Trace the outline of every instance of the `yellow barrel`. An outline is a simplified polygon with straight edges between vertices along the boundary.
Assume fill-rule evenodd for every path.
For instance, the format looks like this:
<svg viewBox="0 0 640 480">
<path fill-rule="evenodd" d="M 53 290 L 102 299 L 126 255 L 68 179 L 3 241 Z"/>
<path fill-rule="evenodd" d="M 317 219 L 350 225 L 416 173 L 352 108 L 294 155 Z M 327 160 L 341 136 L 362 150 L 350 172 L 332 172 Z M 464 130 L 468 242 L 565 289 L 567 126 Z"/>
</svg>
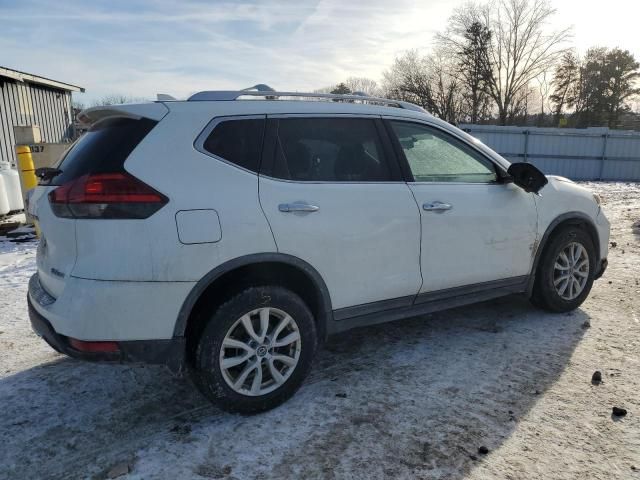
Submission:
<svg viewBox="0 0 640 480">
<path fill-rule="evenodd" d="M 18 164 L 23 195 L 25 197 L 28 191 L 37 186 L 38 182 L 35 172 L 35 168 L 29 146 L 17 146 L 16 151 L 18 159 Z"/>
<path fill-rule="evenodd" d="M 35 174 L 35 168 L 30 148 L 29 146 L 17 146 L 16 150 L 18 161 L 18 169 L 19 171 L 23 198 L 26 198 L 29 191 L 37 186 L 38 180 Z M 33 223 L 36 231 L 36 235 L 40 238 L 40 231 L 38 223 L 35 219 L 29 218 Z M 26 217 L 29 217 L 28 212 Z"/>
</svg>

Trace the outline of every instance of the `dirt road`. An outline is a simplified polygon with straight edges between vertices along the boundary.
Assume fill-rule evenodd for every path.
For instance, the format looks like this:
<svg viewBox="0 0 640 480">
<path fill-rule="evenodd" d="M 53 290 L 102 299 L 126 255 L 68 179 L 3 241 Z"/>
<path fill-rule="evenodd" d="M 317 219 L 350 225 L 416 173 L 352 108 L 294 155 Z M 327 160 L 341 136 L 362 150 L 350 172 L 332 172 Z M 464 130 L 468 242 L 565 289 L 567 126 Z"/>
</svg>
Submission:
<svg viewBox="0 0 640 480">
<path fill-rule="evenodd" d="M 35 245 L 0 242 L 0 479 L 45 478 L 104 478 L 113 466 L 124 463 L 131 472 L 125 478 L 261 478 L 289 478 L 598 479 L 640 479 L 640 184 L 591 184 L 604 198 L 604 206 L 613 226 L 609 268 L 581 309 L 569 314 L 549 314 L 536 310 L 520 298 L 509 298 L 348 333 L 322 350 L 310 378 L 292 400 L 271 412 L 251 417 L 225 414 L 208 405 L 186 380 L 176 379 L 160 367 L 94 365 L 59 356 L 29 331 L 26 309 L 26 283 L 34 268 Z M 627 408 L 629 415 L 617 421 L 610 416 L 613 405 Z M 591 385 L 593 371 L 602 371 L 603 384 Z M 480 445 L 488 448 L 488 454 L 477 453 Z"/>
</svg>

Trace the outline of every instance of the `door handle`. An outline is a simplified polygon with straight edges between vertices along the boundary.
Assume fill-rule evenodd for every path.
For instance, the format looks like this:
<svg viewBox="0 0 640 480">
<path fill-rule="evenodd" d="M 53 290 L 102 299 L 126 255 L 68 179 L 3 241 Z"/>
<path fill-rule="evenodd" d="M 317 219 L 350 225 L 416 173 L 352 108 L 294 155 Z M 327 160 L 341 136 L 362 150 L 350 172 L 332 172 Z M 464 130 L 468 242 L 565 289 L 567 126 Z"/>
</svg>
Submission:
<svg viewBox="0 0 640 480">
<path fill-rule="evenodd" d="M 423 204 L 423 209 L 426 211 L 434 211 L 439 212 L 449 210 L 450 210 L 454 207 L 450 204 L 437 201 Z"/>
<path fill-rule="evenodd" d="M 277 205 L 280 212 L 315 212 L 319 210 L 319 207 L 315 205 L 298 202 L 292 203 L 286 203 Z"/>
</svg>

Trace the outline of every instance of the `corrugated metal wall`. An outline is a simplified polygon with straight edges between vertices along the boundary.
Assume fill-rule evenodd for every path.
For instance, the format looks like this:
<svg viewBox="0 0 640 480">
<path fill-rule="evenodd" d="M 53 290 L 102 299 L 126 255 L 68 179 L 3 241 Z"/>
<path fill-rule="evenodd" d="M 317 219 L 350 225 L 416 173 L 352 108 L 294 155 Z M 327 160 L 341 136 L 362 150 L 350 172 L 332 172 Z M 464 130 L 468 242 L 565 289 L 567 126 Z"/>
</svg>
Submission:
<svg viewBox="0 0 640 480">
<path fill-rule="evenodd" d="M 0 162 L 6 162 L 15 163 L 15 140 L 13 126 L 39 125 L 41 131 L 42 141 L 55 143 L 69 141 L 72 136 L 71 126 L 72 122 L 71 92 L 33 84 L 18 82 L 0 76 Z"/>
<path fill-rule="evenodd" d="M 466 124 L 459 126 L 512 162 L 529 162 L 535 165 L 545 173 L 559 175 L 576 180 L 617 180 L 640 181 L 640 132 L 613 130 L 606 128 L 570 129 L 475 125 Z"/>
</svg>

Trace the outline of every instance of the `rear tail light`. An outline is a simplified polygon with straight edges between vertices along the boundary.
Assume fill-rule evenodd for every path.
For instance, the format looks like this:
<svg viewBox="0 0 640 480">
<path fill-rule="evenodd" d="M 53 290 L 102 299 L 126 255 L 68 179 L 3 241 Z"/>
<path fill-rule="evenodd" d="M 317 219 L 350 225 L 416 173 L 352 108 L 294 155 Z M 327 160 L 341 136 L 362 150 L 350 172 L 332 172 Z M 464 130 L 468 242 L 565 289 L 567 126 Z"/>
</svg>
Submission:
<svg viewBox="0 0 640 480">
<path fill-rule="evenodd" d="M 166 197 L 140 180 L 126 173 L 98 173 L 85 175 L 59 187 L 49 193 L 50 204 L 55 215 L 59 217 L 72 218 L 107 219 L 142 219 L 147 218 L 164 206 L 169 201 Z"/>
</svg>

